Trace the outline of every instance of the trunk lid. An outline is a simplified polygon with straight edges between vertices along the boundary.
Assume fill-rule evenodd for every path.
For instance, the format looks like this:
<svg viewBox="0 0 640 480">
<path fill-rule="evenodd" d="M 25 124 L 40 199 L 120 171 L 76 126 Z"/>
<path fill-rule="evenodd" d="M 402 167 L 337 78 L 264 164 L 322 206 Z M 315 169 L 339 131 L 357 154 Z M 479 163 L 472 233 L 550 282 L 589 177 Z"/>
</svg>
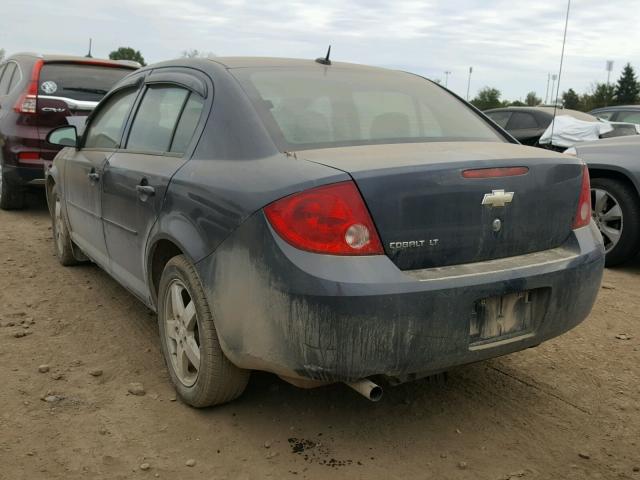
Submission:
<svg viewBox="0 0 640 480">
<path fill-rule="evenodd" d="M 582 182 L 582 164 L 578 159 L 535 148 L 503 143 L 455 142 L 424 143 L 365 146 L 298 151 L 298 157 L 348 172 L 356 183 L 370 212 L 387 254 L 400 269 L 406 270 L 469 263 L 524 254 L 558 247 L 566 241 L 571 232 Z M 462 171 L 497 167 L 528 167 L 525 174 L 492 178 L 464 178 Z"/>
</svg>

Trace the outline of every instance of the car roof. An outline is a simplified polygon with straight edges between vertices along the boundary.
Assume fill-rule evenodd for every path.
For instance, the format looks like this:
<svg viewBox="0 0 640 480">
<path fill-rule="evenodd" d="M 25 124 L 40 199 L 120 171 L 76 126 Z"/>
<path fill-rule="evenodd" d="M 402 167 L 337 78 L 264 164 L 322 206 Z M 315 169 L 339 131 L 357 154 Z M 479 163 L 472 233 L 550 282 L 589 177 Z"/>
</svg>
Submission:
<svg viewBox="0 0 640 480">
<path fill-rule="evenodd" d="M 54 63 L 58 62 L 62 63 L 66 62 L 110 65 L 134 69 L 140 68 L 141 66 L 138 62 L 126 60 L 116 60 L 78 56 L 59 54 L 40 54 L 32 52 L 19 52 L 8 57 L 8 59 L 16 57 L 31 57 L 41 59 L 46 63 Z"/>
<path fill-rule="evenodd" d="M 630 110 L 640 110 L 640 105 L 619 105 L 617 106 L 610 106 L 597 108 L 592 110 L 591 112 L 613 111 Z"/>
<path fill-rule="evenodd" d="M 543 113 L 553 117 L 555 109 L 556 114 L 556 115 L 565 116 L 570 116 L 579 120 L 593 122 L 598 121 L 596 118 L 589 114 L 580 111 L 569 109 L 560 108 L 554 109 L 553 107 L 503 107 L 494 109 L 486 110 L 485 113 L 509 111 L 517 111 L 533 113 Z"/>
<path fill-rule="evenodd" d="M 272 57 L 208 57 L 208 59 L 224 66 L 229 69 L 240 68 L 300 67 L 319 66 L 325 66 L 312 59 L 303 59 Z M 389 69 L 345 62 L 338 62 L 332 61 L 331 65 L 327 68 L 334 68 L 338 67 L 362 70 L 391 71 Z"/>
</svg>

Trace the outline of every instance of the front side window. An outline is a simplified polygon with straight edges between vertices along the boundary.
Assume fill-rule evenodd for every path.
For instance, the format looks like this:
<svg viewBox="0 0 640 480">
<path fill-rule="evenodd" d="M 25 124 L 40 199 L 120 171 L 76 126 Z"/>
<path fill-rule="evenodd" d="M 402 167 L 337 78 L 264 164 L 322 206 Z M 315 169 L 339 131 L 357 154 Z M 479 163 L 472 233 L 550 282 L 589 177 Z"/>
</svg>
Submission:
<svg viewBox="0 0 640 480">
<path fill-rule="evenodd" d="M 178 120 L 190 91 L 183 88 L 170 86 L 152 86 L 147 89 L 132 125 L 126 148 L 135 151 L 166 152 L 170 150 L 171 142 Z"/>
<path fill-rule="evenodd" d="M 444 141 L 484 141 L 495 142 L 506 141 L 487 122 L 461 101 L 434 84 L 417 76 L 399 72 L 333 67 L 313 67 L 283 68 L 232 68 L 231 73 L 239 80 L 275 141 L 283 149 L 290 150 L 342 146 L 393 143 Z"/>
<path fill-rule="evenodd" d="M 615 121 L 632 123 L 636 124 L 640 124 L 640 111 L 623 111 L 619 113 L 617 117 Z"/>
<path fill-rule="evenodd" d="M 607 112 L 599 112 L 594 114 L 600 119 L 610 121 L 612 118 L 615 112 L 611 111 Z"/>
<path fill-rule="evenodd" d="M 116 94 L 107 100 L 107 104 L 100 110 L 92 121 L 88 128 L 84 145 L 85 148 L 97 148 L 114 149 L 119 147 L 126 120 L 133 104 L 137 93 L 137 89 L 130 89 Z"/>
</svg>

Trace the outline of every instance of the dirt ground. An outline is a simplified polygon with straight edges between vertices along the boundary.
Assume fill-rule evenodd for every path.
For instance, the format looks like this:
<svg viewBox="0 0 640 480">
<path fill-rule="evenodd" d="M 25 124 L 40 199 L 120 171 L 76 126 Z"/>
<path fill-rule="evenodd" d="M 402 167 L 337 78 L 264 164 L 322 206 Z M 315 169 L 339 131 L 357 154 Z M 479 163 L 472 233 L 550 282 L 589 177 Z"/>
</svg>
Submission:
<svg viewBox="0 0 640 480">
<path fill-rule="evenodd" d="M 155 316 L 100 269 L 91 265 L 63 269 L 52 254 L 50 222 L 42 200 L 25 212 L 0 212 L 0 479 L 106 478 L 249 479 L 275 478 L 388 479 L 607 479 L 640 477 L 640 260 L 617 270 L 608 270 L 594 312 L 580 327 L 532 350 L 453 370 L 445 386 L 423 381 L 386 389 L 382 402 L 370 403 L 345 386 L 336 385 L 314 390 L 299 390 L 268 374 L 254 374 L 247 390 L 238 401 L 219 408 L 196 410 L 176 401 L 160 352 Z M 127 393 L 130 382 L 142 382 L 147 395 L 138 396 Z M 39 366 L 48 365 L 49 370 L 41 374 Z"/>
</svg>

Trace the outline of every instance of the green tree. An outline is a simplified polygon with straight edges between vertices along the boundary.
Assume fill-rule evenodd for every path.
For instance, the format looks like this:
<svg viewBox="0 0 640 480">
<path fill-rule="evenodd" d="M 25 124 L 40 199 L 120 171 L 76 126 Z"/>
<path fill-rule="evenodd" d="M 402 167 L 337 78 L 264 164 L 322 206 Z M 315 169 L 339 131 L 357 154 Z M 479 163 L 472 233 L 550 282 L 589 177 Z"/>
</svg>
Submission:
<svg viewBox="0 0 640 480">
<path fill-rule="evenodd" d="M 108 55 L 111 60 L 126 60 L 135 61 L 139 63 L 143 66 L 147 65 L 140 51 L 134 49 L 129 47 L 119 47 L 118 49 L 113 51 Z"/>
<path fill-rule="evenodd" d="M 538 97 L 537 98 L 536 92 L 532 91 L 527 94 L 525 102 L 526 102 L 526 105 L 531 106 L 536 106 L 542 103 L 542 99 Z"/>
<path fill-rule="evenodd" d="M 516 100 L 511 102 L 506 101 L 502 102 L 503 106 L 509 106 L 520 107 L 527 106 L 528 104 L 520 100 Z"/>
<path fill-rule="evenodd" d="M 487 86 L 480 90 L 475 98 L 471 100 L 470 104 L 471 103 L 477 108 L 481 110 L 485 110 L 499 107 L 503 105 L 501 101 L 500 102 L 501 93 L 498 89 L 492 88 Z"/>
<path fill-rule="evenodd" d="M 569 109 L 580 110 L 582 109 L 581 100 L 577 93 L 571 88 L 562 94 L 562 100 L 565 108 Z"/>
<path fill-rule="evenodd" d="M 186 50 L 182 51 L 181 56 L 184 58 L 206 58 L 215 57 L 216 55 L 212 52 L 208 52 L 200 51 L 196 49 L 189 49 L 191 50 Z"/>
<path fill-rule="evenodd" d="M 615 93 L 615 86 L 604 83 L 598 83 L 593 86 L 590 95 L 589 93 L 585 94 L 583 107 L 588 111 L 592 109 L 612 105 L 614 101 Z"/>
<path fill-rule="evenodd" d="M 634 70 L 630 63 L 627 63 L 624 68 L 615 88 L 615 102 L 619 105 L 626 105 L 638 103 L 640 92 L 640 86 L 638 83 L 636 75 Z"/>
</svg>

